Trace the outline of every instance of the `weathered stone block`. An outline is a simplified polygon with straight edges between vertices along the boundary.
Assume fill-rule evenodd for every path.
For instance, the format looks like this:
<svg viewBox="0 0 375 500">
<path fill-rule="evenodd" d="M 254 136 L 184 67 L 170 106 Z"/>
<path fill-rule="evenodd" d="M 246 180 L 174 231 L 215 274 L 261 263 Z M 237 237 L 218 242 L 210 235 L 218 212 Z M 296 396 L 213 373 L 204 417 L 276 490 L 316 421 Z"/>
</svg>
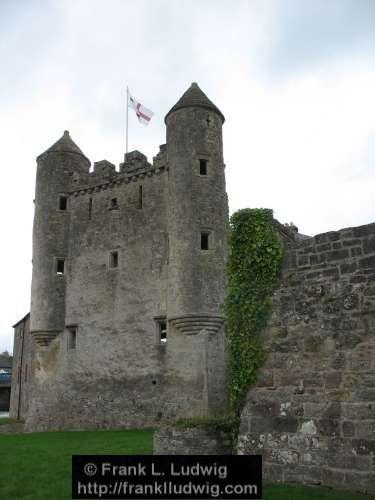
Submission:
<svg viewBox="0 0 375 500">
<path fill-rule="evenodd" d="M 342 470 L 323 468 L 322 473 L 322 484 L 332 487 L 337 488 L 343 488 L 345 483 L 345 472 Z"/>
<path fill-rule="evenodd" d="M 326 244 L 317 245 L 316 247 L 316 251 L 320 253 L 321 252 L 327 251 L 331 249 L 331 244 L 329 243 L 324 243 Z"/>
<path fill-rule="evenodd" d="M 362 255 L 362 248 L 360 247 L 354 247 L 356 248 L 352 248 L 350 252 L 351 252 L 351 257 L 357 257 Z"/>
<path fill-rule="evenodd" d="M 281 465 L 265 462 L 263 465 L 263 479 L 272 482 L 279 482 L 283 480 L 283 471 L 284 469 L 282 465 Z"/>
<path fill-rule="evenodd" d="M 343 249 L 341 250 L 336 250 L 328 252 L 325 254 L 327 262 L 342 260 L 349 257 L 349 253 L 348 249 Z"/>
<path fill-rule="evenodd" d="M 228 455 L 232 453 L 232 446 L 230 433 L 212 428 L 192 427 L 193 428 L 169 427 L 158 428 L 154 435 L 154 455 Z"/>
<path fill-rule="evenodd" d="M 298 266 L 305 266 L 309 264 L 309 260 L 307 256 L 303 255 L 298 258 Z"/>
<path fill-rule="evenodd" d="M 331 419 L 325 418 L 327 419 L 323 419 L 317 420 L 317 433 L 323 436 L 327 436 L 332 437 L 340 436 L 340 428 L 339 421 L 337 420 Z"/>
<path fill-rule="evenodd" d="M 355 424 L 355 433 L 357 438 L 370 439 L 371 439 L 375 440 L 375 420 L 369 420 L 367 421 L 363 420 L 361 421 L 356 421 Z"/>
<path fill-rule="evenodd" d="M 335 371 L 333 372 L 327 373 L 324 375 L 325 383 L 325 387 L 328 389 L 339 388 L 341 384 L 342 380 L 342 373 L 339 371 Z"/>
<path fill-rule="evenodd" d="M 364 254 L 375 253 L 375 236 L 372 236 L 372 237 L 364 239 L 363 242 L 363 252 Z"/>
<path fill-rule="evenodd" d="M 361 455 L 375 455 L 375 438 L 373 439 L 352 439 L 352 447 L 356 454 Z"/>
<path fill-rule="evenodd" d="M 375 256 L 371 256 L 369 257 L 363 258 L 359 260 L 359 267 L 362 269 L 368 269 L 366 268 L 373 269 L 375 266 Z"/>
<path fill-rule="evenodd" d="M 375 234 L 375 223 L 370 224 L 353 228 L 353 233 L 354 237 L 360 237 L 367 236 L 373 234 Z"/>
<path fill-rule="evenodd" d="M 342 243 L 344 247 L 348 247 L 357 246 L 361 244 L 361 242 L 357 239 L 351 239 L 349 240 L 343 240 Z"/>
<path fill-rule="evenodd" d="M 359 419 L 364 420 L 371 419 L 375 419 L 375 403 L 354 403 L 350 402 L 350 403 L 344 402 L 346 403 L 342 403 L 342 417 L 355 420 Z"/>
<path fill-rule="evenodd" d="M 371 469 L 371 457 L 363 456 L 350 455 L 332 454 L 327 454 L 327 465 L 335 469 L 361 470 L 365 471 Z"/>
<path fill-rule="evenodd" d="M 375 472 L 359 472 L 349 471 L 345 473 L 345 484 L 354 486 L 355 491 L 362 491 L 366 493 L 375 493 Z"/>
<path fill-rule="evenodd" d="M 345 421 L 343 422 L 342 423 L 342 433 L 343 437 L 353 437 L 355 433 L 355 426 L 353 422 L 351 421 Z"/>
<path fill-rule="evenodd" d="M 349 263 L 341 264 L 340 266 L 340 270 L 341 274 L 353 273 L 354 272 L 357 270 L 357 263 L 355 262 L 351 262 L 353 263 Z"/>
</svg>

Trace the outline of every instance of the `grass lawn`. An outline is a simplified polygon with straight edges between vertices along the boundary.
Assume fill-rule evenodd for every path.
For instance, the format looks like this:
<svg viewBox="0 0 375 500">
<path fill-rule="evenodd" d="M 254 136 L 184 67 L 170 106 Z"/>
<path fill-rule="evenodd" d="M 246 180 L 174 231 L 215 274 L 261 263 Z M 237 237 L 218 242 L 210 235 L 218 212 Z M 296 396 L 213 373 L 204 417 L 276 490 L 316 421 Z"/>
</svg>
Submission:
<svg viewBox="0 0 375 500">
<path fill-rule="evenodd" d="M 0 479 L 0 500 L 8 500 L 28 499 L 33 500 L 71 500 L 71 454 L 152 454 L 152 431 L 144 430 L 137 431 L 66 432 L 19 434 L 0 434 L 0 450 L 1 456 Z M 300 486 L 265 484 L 263 499 L 268 500 L 375 500 L 374 496 L 363 495 L 356 493 L 339 492 L 323 488 L 313 488 Z"/>
<path fill-rule="evenodd" d="M 22 434 L 0 434 L 0 450 L 1 456 L 0 479 L 0 500 L 30 499 L 35 500 L 64 500 L 71 499 L 71 454 L 152 454 L 152 439 L 153 431 L 102 431 L 100 432 L 57 432 Z"/>
</svg>

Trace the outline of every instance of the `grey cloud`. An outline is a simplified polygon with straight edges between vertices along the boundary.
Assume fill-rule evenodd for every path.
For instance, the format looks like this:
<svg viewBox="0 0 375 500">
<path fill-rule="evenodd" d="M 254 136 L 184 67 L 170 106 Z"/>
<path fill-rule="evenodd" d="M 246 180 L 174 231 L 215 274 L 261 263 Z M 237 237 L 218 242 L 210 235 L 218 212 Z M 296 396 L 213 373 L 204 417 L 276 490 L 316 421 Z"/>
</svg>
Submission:
<svg viewBox="0 0 375 500">
<path fill-rule="evenodd" d="M 371 0 L 315 0 L 311 1 L 289 0 L 278 1 L 274 16 L 272 42 L 266 64 L 272 72 L 283 74 L 296 71 L 303 71 L 309 66 L 322 64 L 333 59 L 338 59 L 358 53 L 365 53 L 375 50 L 375 2 Z"/>
</svg>

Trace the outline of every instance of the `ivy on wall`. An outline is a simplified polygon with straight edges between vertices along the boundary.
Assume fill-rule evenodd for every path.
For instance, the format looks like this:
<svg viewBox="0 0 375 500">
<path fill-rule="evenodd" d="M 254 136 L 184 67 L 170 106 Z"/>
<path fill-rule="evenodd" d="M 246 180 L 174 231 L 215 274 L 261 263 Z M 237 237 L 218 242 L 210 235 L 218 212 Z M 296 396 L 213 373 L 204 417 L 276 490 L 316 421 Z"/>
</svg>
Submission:
<svg viewBox="0 0 375 500">
<path fill-rule="evenodd" d="M 271 310 L 271 297 L 276 285 L 282 257 L 282 248 L 273 219 L 273 211 L 268 209 L 243 209 L 234 213 L 230 220 L 229 258 L 227 267 L 228 285 L 228 291 L 225 304 L 226 330 L 229 348 L 230 396 L 231 412 L 235 417 L 239 417 L 250 385 L 255 382 L 259 370 L 265 358 L 265 353 L 260 337 L 260 333 L 267 323 Z"/>
</svg>

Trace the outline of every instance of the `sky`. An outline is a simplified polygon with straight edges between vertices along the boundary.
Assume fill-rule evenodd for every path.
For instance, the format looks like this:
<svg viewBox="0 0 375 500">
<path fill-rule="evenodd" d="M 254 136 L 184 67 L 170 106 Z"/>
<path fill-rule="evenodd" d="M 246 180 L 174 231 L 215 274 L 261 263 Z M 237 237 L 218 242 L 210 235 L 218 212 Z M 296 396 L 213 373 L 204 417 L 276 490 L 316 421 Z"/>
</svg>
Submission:
<svg viewBox="0 0 375 500">
<path fill-rule="evenodd" d="M 131 113 L 129 117 L 129 150 L 139 149 L 151 160 L 165 140 L 164 116 L 194 80 L 226 116 L 223 132 L 227 188 L 231 213 L 246 206 L 272 208 L 279 222 L 294 222 L 302 233 L 310 235 L 375 222 L 375 29 L 375 1 L 368 0 L 0 0 L 0 140 L 2 156 L 2 193 L 0 200 L 1 245 L 0 316 L 0 350 L 12 351 L 13 337 L 12 325 L 29 311 L 31 278 L 31 248 L 36 165 L 35 158 L 61 137 L 65 128 L 92 162 L 106 159 L 117 165 L 123 160 L 125 147 L 126 85 L 139 101 L 155 113 L 149 127 L 143 127 Z"/>
</svg>

